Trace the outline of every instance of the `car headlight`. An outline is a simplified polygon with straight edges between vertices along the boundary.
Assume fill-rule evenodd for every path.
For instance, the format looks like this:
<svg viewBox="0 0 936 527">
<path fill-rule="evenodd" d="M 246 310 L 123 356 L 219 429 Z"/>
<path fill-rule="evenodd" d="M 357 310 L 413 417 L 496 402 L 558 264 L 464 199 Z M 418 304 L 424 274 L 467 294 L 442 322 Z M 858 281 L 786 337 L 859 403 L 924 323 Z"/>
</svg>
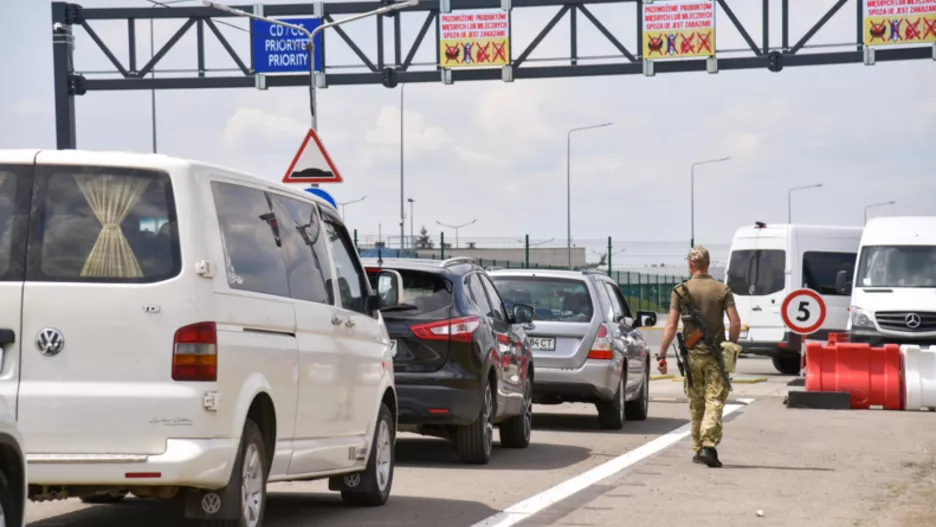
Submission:
<svg viewBox="0 0 936 527">
<path fill-rule="evenodd" d="M 857 307 L 852 307 L 850 311 L 849 321 L 851 328 L 867 328 L 874 329 L 875 327 L 873 320 L 873 316 L 871 312 Z"/>
</svg>

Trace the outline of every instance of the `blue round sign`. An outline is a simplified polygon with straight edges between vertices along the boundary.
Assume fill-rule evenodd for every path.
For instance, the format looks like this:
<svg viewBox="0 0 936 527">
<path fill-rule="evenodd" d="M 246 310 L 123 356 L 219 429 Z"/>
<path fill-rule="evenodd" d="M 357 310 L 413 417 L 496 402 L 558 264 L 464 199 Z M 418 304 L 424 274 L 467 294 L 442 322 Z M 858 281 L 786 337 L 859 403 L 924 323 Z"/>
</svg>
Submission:
<svg viewBox="0 0 936 527">
<path fill-rule="evenodd" d="M 335 208 L 337 209 L 337 205 L 333 197 L 325 191 L 319 188 L 312 187 L 304 190 L 309 193 L 320 197 L 329 203 Z"/>
</svg>

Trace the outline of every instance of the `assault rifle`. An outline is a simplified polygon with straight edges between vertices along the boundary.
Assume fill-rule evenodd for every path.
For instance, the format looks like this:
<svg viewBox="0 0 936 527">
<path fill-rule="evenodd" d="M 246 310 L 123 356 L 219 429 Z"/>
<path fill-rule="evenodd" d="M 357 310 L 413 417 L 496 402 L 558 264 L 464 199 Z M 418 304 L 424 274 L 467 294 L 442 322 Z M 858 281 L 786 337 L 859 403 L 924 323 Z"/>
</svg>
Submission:
<svg viewBox="0 0 936 527">
<path fill-rule="evenodd" d="M 688 314 L 691 319 L 699 329 L 694 332 L 687 337 L 683 344 L 687 351 L 692 348 L 701 340 L 710 351 L 716 359 L 722 377 L 729 391 L 732 391 L 730 380 L 725 368 L 722 351 L 720 347 L 715 344 L 715 341 L 705 321 L 702 313 L 695 303 L 684 282 L 676 287 L 674 291 L 684 302 L 689 312 Z M 680 293 L 680 289 L 684 290 L 684 294 Z"/>
<path fill-rule="evenodd" d="M 692 389 L 692 381 L 691 372 L 688 365 L 688 350 L 685 344 L 684 338 L 681 332 L 678 332 L 676 336 L 678 346 L 674 345 L 676 348 L 675 352 L 678 368 L 681 375 L 686 379 L 688 388 Z"/>
</svg>

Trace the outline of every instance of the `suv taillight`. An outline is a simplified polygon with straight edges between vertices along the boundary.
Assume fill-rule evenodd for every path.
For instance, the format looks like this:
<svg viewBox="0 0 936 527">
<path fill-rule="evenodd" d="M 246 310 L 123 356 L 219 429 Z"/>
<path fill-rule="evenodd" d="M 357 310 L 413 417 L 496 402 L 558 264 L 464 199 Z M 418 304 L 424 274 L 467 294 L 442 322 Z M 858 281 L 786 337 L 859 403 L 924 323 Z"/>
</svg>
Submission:
<svg viewBox="0 0 936 527">
<path fill-rule="evenodd" d="M 474 332 L 480 327 L 481 321 L 479 317 L 465 317 L 415 325 L 411 326 L 410 328 L 416 337 L 426 340 L 448 340 L 464 342 L 471 342 Z"/>
<path fill-rule="evenodd" d="M 216 326 L 214 322 L 202 322 L 180 328 L 175 334 L 174 341 L 172 373 L 173 380 L 180 381 L 217 381 L 217 339 Z"/>
<path fill-rule="evenodd" d="M 607 325 L 602 323 L 599 328 L 594 341 L 588 354 L 588 359 L 611 360 L 613 357 L 612 343 Z"/>
</svg>

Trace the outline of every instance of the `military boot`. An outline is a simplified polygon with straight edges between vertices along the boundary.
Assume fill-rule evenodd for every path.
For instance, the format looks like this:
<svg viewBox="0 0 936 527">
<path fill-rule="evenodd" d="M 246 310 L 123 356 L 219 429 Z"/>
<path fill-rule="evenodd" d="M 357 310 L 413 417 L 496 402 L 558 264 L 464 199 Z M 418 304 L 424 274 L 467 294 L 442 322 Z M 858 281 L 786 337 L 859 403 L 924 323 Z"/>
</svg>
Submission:
<svg viewBox="0 0 936 527">
<path fill-rule="evenodd" d="M 715 448 L 709 447 L 703 447 L 698 456 L 703 464 L 704 464 L 711 468 L 717 468 L 722 466 L 722 463 L 719 461 L 717 452 Z"/>
<path fill-rule="evenodd" d="M 700 456 L 700 453 L 696 453 L 692 458 L 692 462 L 696 464 L 704 464 Z"/>
</svg>

